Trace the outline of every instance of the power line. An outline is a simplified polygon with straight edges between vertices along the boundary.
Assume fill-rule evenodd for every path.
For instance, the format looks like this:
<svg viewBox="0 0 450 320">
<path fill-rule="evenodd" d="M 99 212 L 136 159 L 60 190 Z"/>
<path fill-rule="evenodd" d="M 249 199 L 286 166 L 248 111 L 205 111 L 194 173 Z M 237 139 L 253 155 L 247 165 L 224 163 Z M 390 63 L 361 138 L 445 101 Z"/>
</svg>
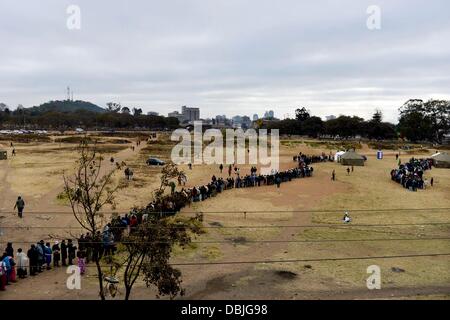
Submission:
<svg viewBox="0 0 450 320">
<path fill-rule="evenodd" d="M 357 242 L 392 241 L 445 241 L 450 240 L 450 237 L 438 237 L 436 238 L 384 238 L 362 239 L 340 239 L 298 240 L 242 240 L 230 238 L 229 240 L 195 241 L 190 242 L 196 244 L 235 244 L 258 243 L 318 243 L 341 242 Z M 164 241 L 117 241 L 113 244 L 169 244 L 172 242 Z M 103 244 L 103 241 L 89 241 L 85 243 L 94 244 Z M 15 243 L 30 244 L 34 244 L 38 241 L 32 242 L 26 241 L 24 242 L 18 241 Z M 2 242 L 5 244 L 8 242 Z"/>
<path fill-rule="evenodd" d="M 430 253 L 428 254 L 416 254 L 402 255 L 380 256 L 351 257 L 325 258 L 296 259 L 265 260 L 241 261 L 234 261 L 212 262 L 198 262 L 176 263 L 170 264 L 173 266 L 184 266 L 225 265 L 253 264 L 262 264 L 285 263 L 314 262 L 335 261 L 363 260 L 382 259 L 410 258 L 427 257 L 439 257 L 450 256 L 450 253 Z M 92 265 L 87 265 L 86 267 L 96 268 L 96 266 Z M 109 265 L 103 265 L 100 267 L 106 267 L 112 267 Z"/>
<path fill-rule="evenodd" d="M 337 227 L 341 228 L 362 227 L 384 227 L 407 226 L 431 226 L 450 225 L 450 222 L 434 222 L 430 223 L 403 223 L 381 224 L 326 224 L 304 225 L 266 225 L 246 226 L 242 225 L 236 226 L 202 226 L 201 229 L 254 229 L 277 228 L 330 228 Z M 80 226 L 73 227 L 54 226 L 0 226 L 0 229 L 63 229 L 72 230 L 85 229 Z M 185 226 L 175 226 L 160 227 L 158 228 L 172 229 L 185 228 Z M 109 227 L 109 229 L 125 229 L 127 228 L 121 227 Z"/>
<path fill-rule="evenodd" d="M 360 212 L 382 212 L 415 211 L 431 211 L 450 210 L 450 206 L 445 208 L 405 208 L 383 209 L 344 209 L 346 208 L 335 210 L 241 210 L 219 211 L 183 211 L 183 213 L 188 214 L 199 214 L 228 213 L 244 213 L 248 214 L 257 213 L 341 213 L 344 211 L 353 212 L 351 213 Z M 69 214 L 73 215 L 73 212 L 69 211 L 27 211 L 26 214 Z M 177 214 L 179 212 L 167 211 L 155 211 L 151 213 Z M 103 211 L 97 213 L 99 214 L 118 214 L 119 209 L 118 211 Z M 12 214 L 16 214 L 16 211 L 0 211 L 0 213 Z M 127 214 L 131 214 L 131 211 L 122 210 L 122 212 L 126 212 Z"/>
</svg>

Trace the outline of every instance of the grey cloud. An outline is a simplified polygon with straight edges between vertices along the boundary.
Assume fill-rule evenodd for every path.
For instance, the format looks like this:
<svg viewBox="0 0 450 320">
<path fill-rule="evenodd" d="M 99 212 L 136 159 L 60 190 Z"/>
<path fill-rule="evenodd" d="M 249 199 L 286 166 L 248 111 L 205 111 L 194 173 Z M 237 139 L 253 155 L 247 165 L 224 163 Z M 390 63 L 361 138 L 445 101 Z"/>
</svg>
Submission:
<svg viewBox="0 0 450 320">
<path fill-rule="evenodd" d="M 450 98 L 450 44 L 450 23 L 448 16 L 450 2 L 441 0 L 429 1 L 314 1 L 283 0 L 279 1 L 202 0 L 136 1 L 71 1 L 43 0 L 29 3 L 9 1 L 0 1 L 0 101 L 13 106 L 21 103 L 27 106 L 36 105 L 50 99 L 62 99 L 67 85 L 74 87 L 76 97 L 102 105 L 111 100 L 165 113 L 185 104 L 199 106 L 204 117 L 225 113 L 229 115 L 261 113 L 270 108 L 280 117 L 288 113 L 292 116 L 296 106 L 307 106 L 313 113 L 321 116 L 343 113 L 369 117 L 375 108 L 382 108 L 387 120 L 396 121 L 398 107 L 409 98 Z M 66 27 L 66 7 L 71 4 L 78 4 L 81 8 L 82 30 L 70 32 Z M 366 27 L 367 7 L 373 4 L 380 5 L 382 12 L 382 30 L 370 32 Z"/>
</svg>

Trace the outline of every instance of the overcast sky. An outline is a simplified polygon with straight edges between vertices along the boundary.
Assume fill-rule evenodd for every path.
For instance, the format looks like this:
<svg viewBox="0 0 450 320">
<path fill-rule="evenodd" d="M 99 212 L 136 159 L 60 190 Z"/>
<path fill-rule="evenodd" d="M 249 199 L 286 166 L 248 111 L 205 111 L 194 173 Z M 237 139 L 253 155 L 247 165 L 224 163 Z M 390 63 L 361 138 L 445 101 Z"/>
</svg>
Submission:
<svg viewBox="0 0 450 320">
<path fill-rule="evenodd" d="M 14 107 L 19 103 L 29 107 L 49 100 L 64 99 L 67 85 L 74 89 L 74 98 L 90 101 L 104 107 L 107 102 L 114 101 L 130 107 L 141 107 L 146 111 L 156 111 L 165 115 L 183 105 L 200 107 L 202 118 L 223 114 L 228 116 L 261 114 L 272 108 L 277 117 L 293 116 L 296 107 L 305 106 L 316 116 L 347 114 L 369 118 L 375 108 L 381 109 L 388 121 L 397 121 L 397 108 L 410 98 L 450 99 L 450 2 L 446 0 L 417 1 L 407 0 L 370 1 L 362 0 L 309 1 L 291 0 L 190 0 L 138 1 L 46 0 L 32 1 L 0 0 L 0 101 Z M 81 10 L 81 30 L 67 29 L 67 6 L 77 4 Z M 366 23 L 369 16 L 366 12 L 369 5 L 378 5 L 381 10 L 381 30 L 368 30 Z"/>
</svg>

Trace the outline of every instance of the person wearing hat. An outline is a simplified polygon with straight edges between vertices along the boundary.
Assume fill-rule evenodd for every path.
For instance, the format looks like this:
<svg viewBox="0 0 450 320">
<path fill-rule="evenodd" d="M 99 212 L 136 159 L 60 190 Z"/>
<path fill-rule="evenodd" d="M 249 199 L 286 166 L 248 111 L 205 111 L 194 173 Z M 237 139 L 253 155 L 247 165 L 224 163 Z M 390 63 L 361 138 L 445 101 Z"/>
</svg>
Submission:
<svg viewBox="0 0 450 320">
<path fill-rule="evenodd" d="M 14 209 L 16 209 L 17 207 L 18 213 L 19 218 L 22 218 L 23 216 L 23 211 L 25 204 L 23 199 L 19 196 L 15 204 Z"/>
</svg>

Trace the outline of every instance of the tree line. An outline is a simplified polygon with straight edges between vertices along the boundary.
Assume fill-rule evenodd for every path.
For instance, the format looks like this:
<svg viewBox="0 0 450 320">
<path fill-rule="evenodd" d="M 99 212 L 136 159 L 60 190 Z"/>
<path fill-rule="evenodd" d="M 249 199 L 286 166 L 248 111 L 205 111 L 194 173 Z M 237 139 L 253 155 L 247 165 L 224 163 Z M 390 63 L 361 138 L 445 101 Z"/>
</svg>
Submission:
<svg viewBox="0 0 450 320">
<path fill-rule="evenodd" d="M 66 130 L 80 127 L 88 129 L 125 129 L 142 128 L 158 130 L 169 129 L 174 129 L 178 127 L 179 123 L 178 119 L 154 115 L 146 115 L 142 114 L 142 110 L 135 108 L 131 114 L 129 107 L 124 107 L 124 110 L 111 109 L 107 109 L 103 112 L 98 112 L 80 109 L 71 111 L 49 110 L 42 111 L 35 108 L 18 108 L 12 112 L 9 108 L 0 108 L 0 127 L 11 129 L 17 129 L 21 128 L 34 129 Z"/>
<path fill-rule="evenodd" d="M 356 116 L 341 115 L 337 118 L 324 121 L 319 117 L 311 115 L 305 107 L 296 109 L 295 115 L 295 119 L 287 119 L 279 121 L 270 121 L 266 122 L 260 121 L 259 128 L 276 129 L 280 129 L 280 134 L 297 135 L 306 135 L 312 137 L 326 136 L 337 137 L 344 139 L 357 137 L 358 136 L 371 139 L 382 140 L 388 140 L 400 138 L 405 138 L 412 142 L 425 141 L 440 143 L 443 141 L 444 134 L 448 134 L 450 129 L 450 101 L 442 100 L 431 100 L 424 102 L 423 100 L 413 99 L 406 102 L 403 106 L 399 108 L 400 117 L 397 125 L 383 121 L 383 115 L 380 110 L 376 110 L 370 120 L 364 120 L 363 118 Z"/>
<path fill-rule="evenodd" d="M 437 143 L 442 143 L 445 134 L 450 132 L 450 100 L 433 100 L 425 101 L 417 99 L 411 99 L 399 108 L 399 123 L 395 124 L 383 121 L 383 113 L 377 109 L 371 119 L 367 120 L 357 116 L 341 115 L 337 118 L 324 121 L 319 117 L 311 115 L 305 107 L 297 109 L 295 119 L 287 119 L 279 121 L 269 121 L 259 120 L 255 123 L 258 128 L 279 129 L 281 134 L 300 135 L 306 135 L 312 137 L 326 136 L 344 138 L 362 137 L 379 140 L 387 140 L 403 138 L 413 142 L 426 141 Z M 142 115 L 142 109 L 123 107 L 119 104 L 110 102 L 102 113 L 88 110 L 74 110 L 70 112 L 65 112 L 49 108 L 42 109 L 36 108 L 27 109 L 22 107 L 12 111 L 5 105 L 0 103 L 0 127 L 7 128 L 50 129 L 62 130 L 79 127 L 90 129 L 96 128 L 103 129 L 130 129 L 134 128 L 163 129 L 176 129 L 179 125 L 179 119 L 153 115 Z"/>
</svg>

